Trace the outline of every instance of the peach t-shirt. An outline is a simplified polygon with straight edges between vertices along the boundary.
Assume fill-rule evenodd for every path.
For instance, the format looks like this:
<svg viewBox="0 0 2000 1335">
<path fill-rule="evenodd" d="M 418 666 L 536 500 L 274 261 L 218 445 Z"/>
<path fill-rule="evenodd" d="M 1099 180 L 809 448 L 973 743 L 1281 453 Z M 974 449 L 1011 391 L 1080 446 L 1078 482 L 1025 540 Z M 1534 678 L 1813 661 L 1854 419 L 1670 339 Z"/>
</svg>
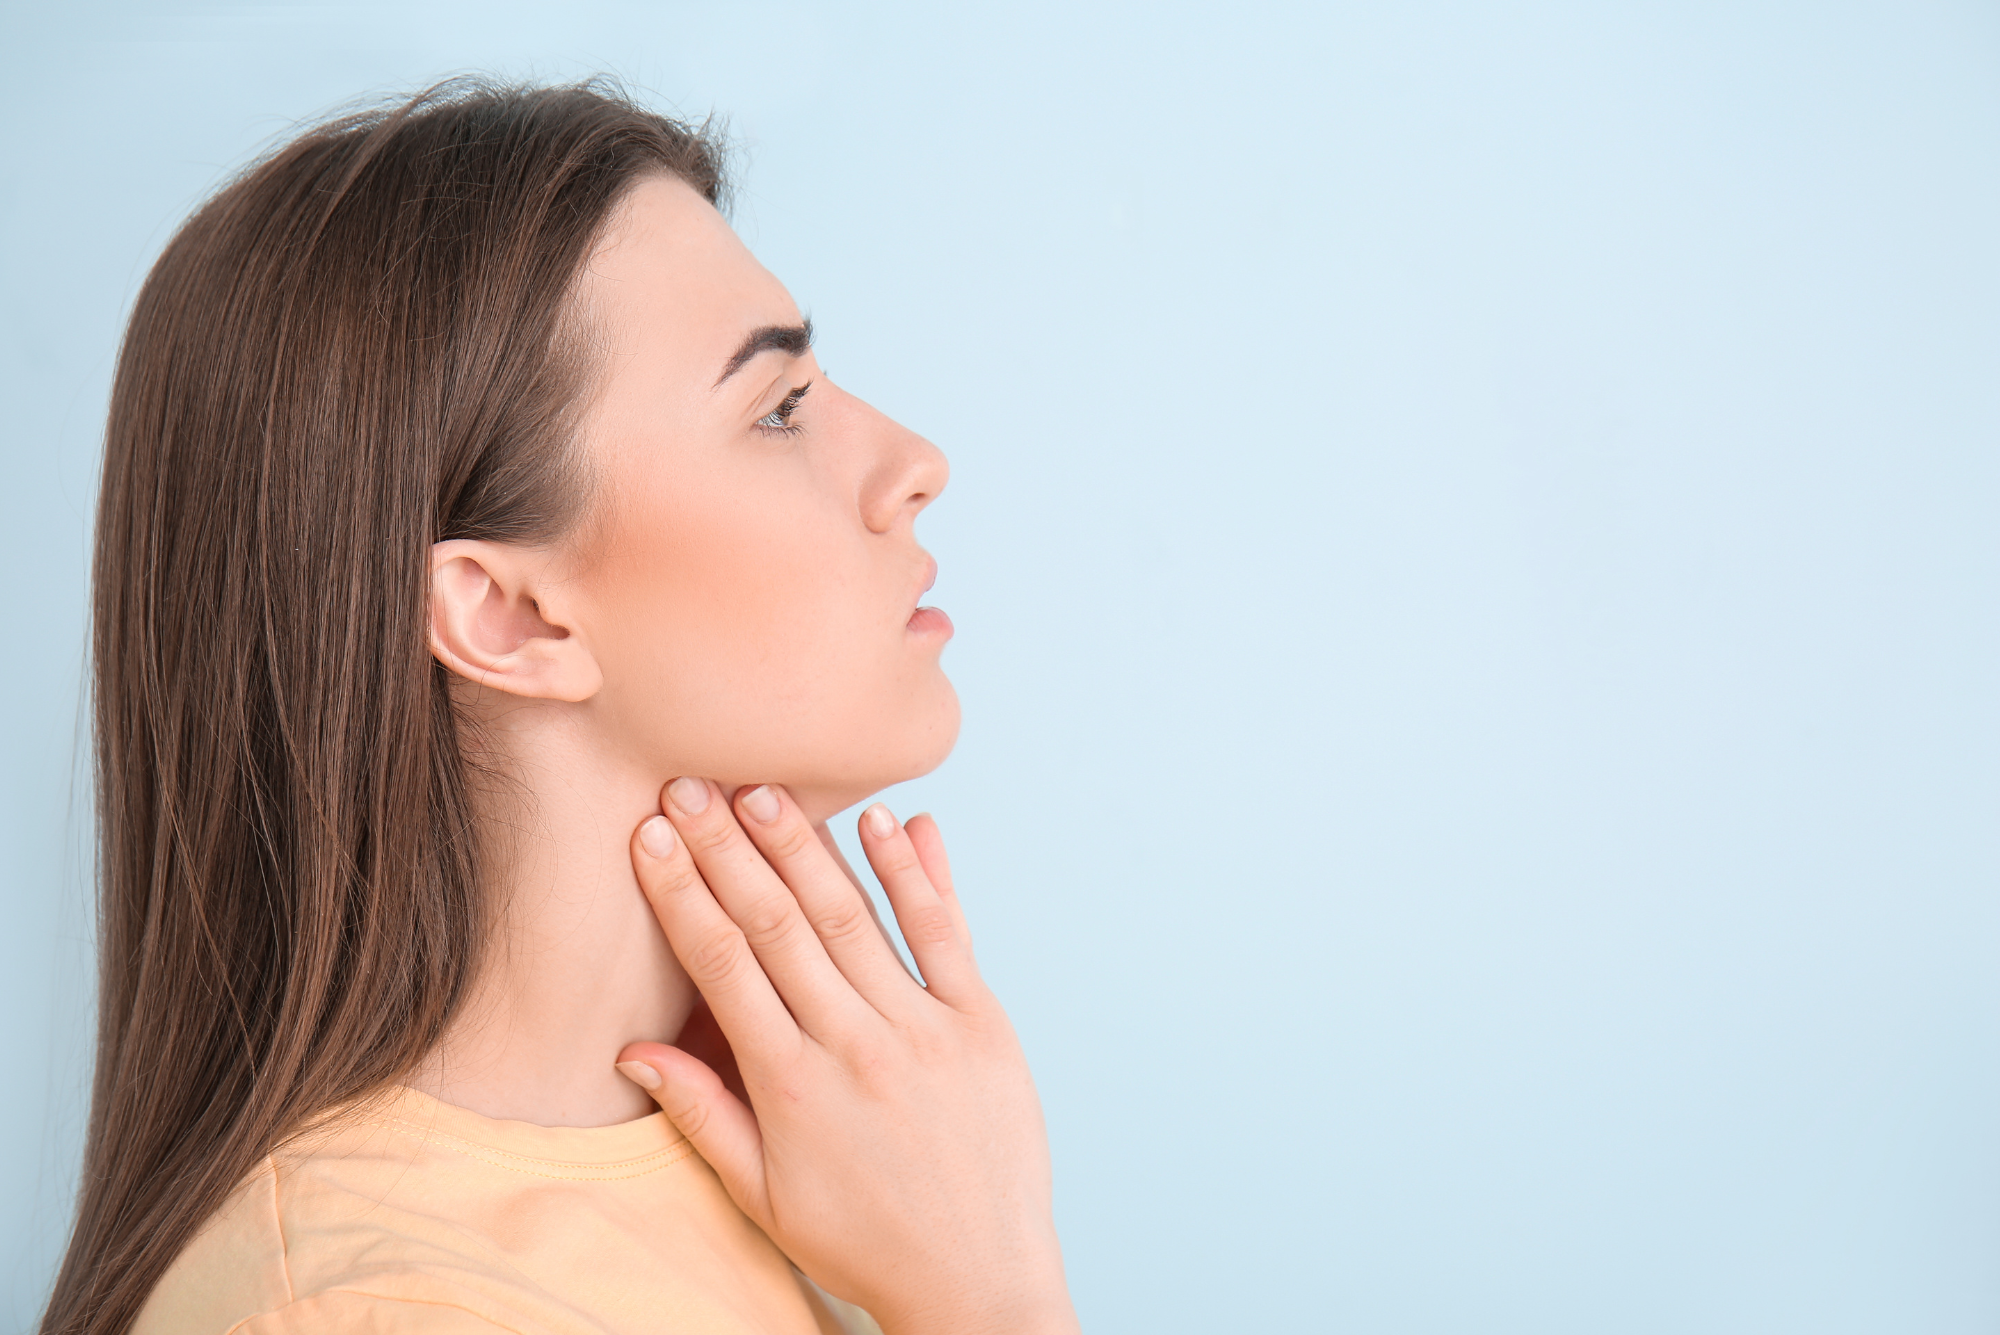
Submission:
<svg viewBox="0 0 2000 1335">
<path fill-rule="evenodd" d="M 270 1157 L 230 1197 L 160 1280 L 131 1335 L 420 1335 L 607 1335 L 612 1332 L 687 1335 L 876 1335 L 867 1314 L 822 1294 L 731 1201 L 716 1175 L 661 1114 L 602 1129 L 550 1128 L 487 1118 L 403 1087 L 381 1100 L 341 1113 Z"/>
</svg>

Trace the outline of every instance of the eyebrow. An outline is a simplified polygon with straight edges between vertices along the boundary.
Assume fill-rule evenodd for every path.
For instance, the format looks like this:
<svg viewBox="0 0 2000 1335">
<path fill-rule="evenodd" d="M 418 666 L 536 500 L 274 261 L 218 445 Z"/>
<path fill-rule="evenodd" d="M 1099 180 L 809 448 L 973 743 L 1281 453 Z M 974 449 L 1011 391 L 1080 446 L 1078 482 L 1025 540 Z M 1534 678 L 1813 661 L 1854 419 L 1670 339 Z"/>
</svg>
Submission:
<svg viewBox="0 0 2000 1335">
<path fill-rule="evenodd" d="M 810 318 L 795 326 L 765 326 L 752 331 L 730 358 L 713 388 L 718 388 L 753 358 L 766 351 L 777 350 L 793 357 L 801 356 L 811 348 L 814 333 Z"/>
</svg>

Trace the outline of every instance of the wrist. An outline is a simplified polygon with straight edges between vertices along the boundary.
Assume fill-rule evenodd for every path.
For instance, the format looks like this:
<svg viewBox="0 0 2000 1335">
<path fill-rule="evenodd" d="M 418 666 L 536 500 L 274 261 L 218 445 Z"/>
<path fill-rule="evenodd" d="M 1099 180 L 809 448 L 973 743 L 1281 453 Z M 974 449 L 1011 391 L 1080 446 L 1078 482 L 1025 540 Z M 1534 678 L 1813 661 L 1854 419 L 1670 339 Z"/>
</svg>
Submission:
<svg viewBox="0 0 2000 1335">
<path fill-rule="evenodd" d="M 1080 1335 L 1080 1324 L 1066 1297 L 1058 1310 L 1048 1310 L 1038 1315 L 1020 1314 L 999 1314 L 988 1311 L 960 1317 L 928 1317 L 883 1326 L 884 1335 Z"/>
<path fill-rule="evenodd" d="M 991 1297 L 936 1306 L 880 1321 L 885 1335 L 1078 1335 L 1081 1327 L 1060 1273 L 1049 1283 L 1008 1301 Z"/>
</svg>

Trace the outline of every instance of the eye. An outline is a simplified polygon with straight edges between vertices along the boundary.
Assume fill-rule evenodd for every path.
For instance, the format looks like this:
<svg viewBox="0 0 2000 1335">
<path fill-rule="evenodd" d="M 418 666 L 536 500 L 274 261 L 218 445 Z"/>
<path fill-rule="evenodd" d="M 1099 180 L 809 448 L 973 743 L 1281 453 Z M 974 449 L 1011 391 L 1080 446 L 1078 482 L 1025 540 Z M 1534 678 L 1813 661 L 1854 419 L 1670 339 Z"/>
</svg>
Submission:
<svg viewBox="0 0 2000 1335">
<path fill-rule="evenodd" d="M 805 385 L 792 389 L 774 410 L 757 420 L 755 425 L 760 429 L 788 434 L 794 434 L 804 429 L 792 424 L 792 416 L 811 387 L 811 381 Z"/>
</svg>

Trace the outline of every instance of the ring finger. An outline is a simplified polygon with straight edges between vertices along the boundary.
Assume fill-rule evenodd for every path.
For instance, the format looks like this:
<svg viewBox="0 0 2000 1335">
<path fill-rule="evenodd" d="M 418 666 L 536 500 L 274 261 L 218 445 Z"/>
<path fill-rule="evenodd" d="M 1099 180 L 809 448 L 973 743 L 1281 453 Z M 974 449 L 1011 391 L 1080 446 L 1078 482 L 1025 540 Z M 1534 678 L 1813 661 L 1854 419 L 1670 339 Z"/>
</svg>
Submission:
<svg viewBox="0 0 2000 1335">
<path fill-rule="evenodd" d="M 841 869 L 789 795 L 777 785 L 763 785 L 738 792 L 734 802 L 743 816 L 742 827 L 794 896 L 831 960 L 861 996 L 880 1012 L 920 995 L 915 980 L 897 957 L 861 888 Z"/>
</svg>

